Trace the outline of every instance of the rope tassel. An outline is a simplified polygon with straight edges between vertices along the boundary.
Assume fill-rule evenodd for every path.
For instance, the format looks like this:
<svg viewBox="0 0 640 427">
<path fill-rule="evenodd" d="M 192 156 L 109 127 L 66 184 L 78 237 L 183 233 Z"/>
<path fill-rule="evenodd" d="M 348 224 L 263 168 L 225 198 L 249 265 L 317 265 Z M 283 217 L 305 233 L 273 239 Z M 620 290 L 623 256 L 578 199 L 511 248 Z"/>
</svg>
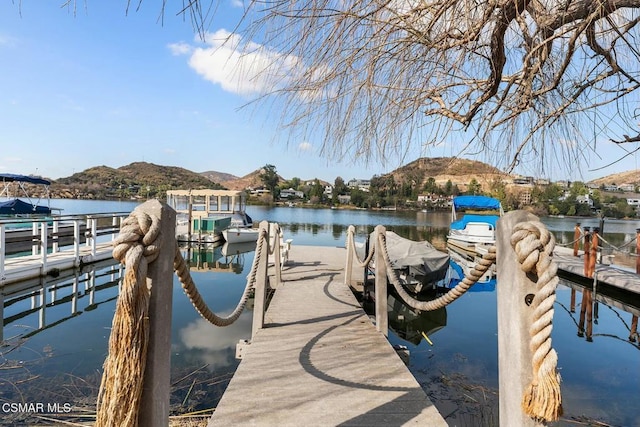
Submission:
<svg viewBox="0 0 640 427">
<path fill-rule="evenodd" d="M 123 222 L 120 234 L 114 243 L 113 257 L 125 264 L 126 268 L 120 292 L 118 297 L 109 340 L 109 352 L 104 364 L 104 369 L 97 402 L 96 426 L 138 426 L 137 415 L 141 400 L 149 337 L 149 313 L 150 293 L 146 281 L 148 264 L 157 258 L 157 246 L 152 244 L 159 235 L 159 219 L 150 217 L 135 211 Z"/>
<path fill-rule="evenodd" d="M 531 339 L 530 346 L 533 356 L 532 364 L 533 378 L 531 383 L 526 387 L 522 400 L 522 409 L 530 417 L 538 421 L 545 422 L 556 421 L 562 414 L 562 402 L 560 388 L 561 378 L 557 370 L 557 354 L 551 346 L 551 335 L 556 289 L 559 282 L 557 275 L 557 266 L 551 257 L 555 244 L 555 239 L 542 223 L 535 221 L 518 224 L 515 228 L 511 238 L 511 245 L 515 250 L 523 271 L 537 275 L 536 292 L 531 305 L 532 311 L 532 323 L 529 330 Z"/>
</svg>

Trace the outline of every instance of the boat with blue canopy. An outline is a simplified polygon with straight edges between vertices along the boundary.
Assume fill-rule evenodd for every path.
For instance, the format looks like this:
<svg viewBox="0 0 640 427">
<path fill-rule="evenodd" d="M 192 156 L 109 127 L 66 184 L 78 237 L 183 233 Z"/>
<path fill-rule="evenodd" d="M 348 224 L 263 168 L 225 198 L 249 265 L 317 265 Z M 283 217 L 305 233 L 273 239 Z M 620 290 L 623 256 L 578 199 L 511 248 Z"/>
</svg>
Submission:
<svg viewBox="0 0 640 427">
<path fill-rule="evenodd" d="M 0 182 L 2 185 L 0 192 L 0 215 L 13 216 L 50 215 L 52 211 L 50 204 L 50 200 L 49 187 L 51 182 L 42 178 L 25 175 L 11 174 L 0 174 Z M 35 185 L 42 188 L 39 192 L 30 191 L 29 185 Z"/>
<path fill-rule="evenodd" d="M 501 203 L 498 199 L 486 196 L 471 195 L 457 196 L 453 199 L 450 229 L 447 238 L 447 247 L 451 258 L 464 267 L 471 268 L 488 250 L 490 246 L 495 245 L 496 239 L 496 225 L 498 220 L 504 213 Z M 487 274 L 491 275 L 496 274 L 493 266 Z M 463 217 L 458 218 L 459 214 L 464 211 Z"/>
</svg>

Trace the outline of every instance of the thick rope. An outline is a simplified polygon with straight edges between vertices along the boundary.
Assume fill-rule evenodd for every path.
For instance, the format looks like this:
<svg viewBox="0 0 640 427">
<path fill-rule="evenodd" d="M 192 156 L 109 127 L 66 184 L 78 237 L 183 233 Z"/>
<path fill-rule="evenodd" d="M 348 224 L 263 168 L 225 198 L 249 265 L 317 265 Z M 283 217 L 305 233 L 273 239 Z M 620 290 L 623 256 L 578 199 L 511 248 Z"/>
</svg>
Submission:
<svg viewBox="0 0 640 427">
<path fill-rule="evenodd" d="M 143 380 L 146 362 L 149 333 L 149 321 L 148 317 L 150 294 L 146 281 L 148 267 L 158 256 L 160 229 L 159 218 L 149 216 L 135 209 L 122 224 L 120 233 L 114 242 L 113 257 L 126 265 L 124 277 L 116 306 L 109 343 L 109 352 L 104 364 L 104 370 L 98 395 L 97 404 L 96 426 L 137 426 L 138 421 L 137 416 L 142 392 Z"/>
<path fill-rule="evenodd" d="M 406 291 L 400 282 L 396 272 L 390 261 L 386 244 L 386 236 L 380 233 L 378 240 L 383 249 L 383 256 L 387 270 L 388 276 L 396 291 L 406 304 L 415 309 L 423 311 L 433 311 L 439 309 L 448 305 L 460 297 L 484 275 L 491 265 L 495 263 L 496 257 L 496 250 L 495 246 L 491 246 L 486 254 L 478 261 L 473 269 L 465 275 L 464 279 L 457 284 L 445 294 L 433 300 L 427 301 L 421 301 L 414 298 Z"/>
<path fill-rule="evenodd" d="M 527 415 L 539 421 L 550 422 L 557 420 L 562 414 L 562 408 L 560 388 L 561 379 L 557 369 L 557 354 L 551 346 L 552 323 L 554 311 L 553 307 L 556 298 L 555 293 L 559 280 L 557 276 L 557 266 L 552 257 L 555 241 L 554 237 L 541 222 L 531 221 L 515 225 L 511 240 L 511 244 L 515 251 L 522 270 L 537 275 L 536 292 L 531 305 L 533 310 L 530 331 L 530 348 L 533 354 L 532 359 L 533 380 L 526 389 L 522 401 L 522 408 Z"/>
<path fill-rule="evenodd" d="M 354 231 L 353 226 L 350 226 L 348 230 L 347 237 L 347 252 L 351 251 L 356 260 L 359 267 L 366 267 L 371 261 L 375 253 L 375 245 L 370 245 L 369 252 L 363 260 L 359 258 L 355 248 L 354 235 L 355 229 Z"/>
<path fill-rule="evenodd" d="M 202 298 L 190 274 L 189 267 L 183 258 L 177 246 L 174 261 L 174 268 L 185 293 L 190 300 L 196 311 L 206 320 L 216 326 L 227 326 L 235 322 L 239 317 L 245 307 L 251 291 L 255 282 L 260 258 L 265 255 L 264 244 L 267 239 L 266 230 L 261 230 L 257 240 L 256 251 L 250 272 L 247 276 L 247 279 L 244 291 L 234 311 L 228 317 L 221 317 L 212 312 Z"/>
<path fill-rule="evenodd" d="M 601 241 L 605 243 L 615 250 L 622 252 L 622 248 L 623 248 L 632 244 L 636 242 L 637 238 L 637 236 L 630 240 L 620 246 L 616 246 L 612 244 L 608 241 L 601 235 L 598 235 L 599 239 L 599 241 Z M 629 250 L 628 254 L 633 256 L 633 255 L 637 256 L 639 254 L 632 254 Z"/>
</svg>

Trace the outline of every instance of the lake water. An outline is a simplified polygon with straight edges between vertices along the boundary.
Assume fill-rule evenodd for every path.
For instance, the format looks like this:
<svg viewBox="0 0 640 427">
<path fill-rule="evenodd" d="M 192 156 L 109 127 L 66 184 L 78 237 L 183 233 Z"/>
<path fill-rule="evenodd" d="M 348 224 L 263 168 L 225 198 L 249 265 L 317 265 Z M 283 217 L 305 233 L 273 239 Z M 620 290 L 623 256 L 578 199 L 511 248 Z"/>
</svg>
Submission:
<svg viewBox="0 0 640 427">
<path fill-rule="evenodd" d="M 4 341 L 0 350 L 0 402 L 43 402 L 92 407 L 98 390 L 122 268 L 113 261 L 73 273 L 71 277 L 48 280 L 44 288 L 38 284 L 22 294 L 4 295 Z M 412 313 L 399 302 L 390 316 L 390 343 L 406 346 L 410 352 L 409 368 L 450 424 L 460 426 L 498 425 L 497 395 L 498 373 L 497 358 L 496 295 L 493 289 L 477 288 L 442 310 L 431 313 Z M 591 425 L 640 426 L 640 415 L 635 406 L 640 389 L 640 346 L 629 339 L 633 309 L 638 314 L 638 298 L 619 309 L 614 302 L 597 302 L 593 307 L 593 320 L 587 324 L 580 318 L 586 292 L 563 283 L 558 289 L 552 340 L 559 357 L 565 415 L 556 425 Z M 235 343 L 250 336 L 252 312 L 247 309 L 234 324 L 225 328 L 214 327 L 198 316 L 175 279 L 174 283 L 172 335 L 172 410 L 177 413 L 214 408 L 239 362 L 235 358 Z M 412 240 L 428 240 L 443 246 L 449 223 L 449 215 L 444 213 L 311 209 L 280 207 L 275 208 L 248 206 L 248 212 L 255 221 L 266 220 L 279 223 L 294 245 L 344 246 L 348 225 L 355 225 L 360 242 L 379 223 Z M 253 257 L 253 252 L 225 258 L 219 248 L 215 251 L 186 251 L 182 254 L 192 260 L 192 275 L 207 304 L 217 313 L 224 315 L 232 311 L 242 293 Z M 130 212 L 138 203 L 131 202 L 53 200 L 52 205 L 66 213 Z M 607 220 L 604 227 L 606 240 L 617 247 L 634 238 L 640 222 Z M 576 219 L 544 218 L 544 222 L 562 244 L 572 242 Z M 0 424 L 25 421 L 15 414 L 2 414 Z M 582 226 L 599 226 L 597 219 L 582 219 Z M 48 286 L 58 283 L 55 296 Z M 575 308 L 571 309 L 573 292 Z"/>
</svg>

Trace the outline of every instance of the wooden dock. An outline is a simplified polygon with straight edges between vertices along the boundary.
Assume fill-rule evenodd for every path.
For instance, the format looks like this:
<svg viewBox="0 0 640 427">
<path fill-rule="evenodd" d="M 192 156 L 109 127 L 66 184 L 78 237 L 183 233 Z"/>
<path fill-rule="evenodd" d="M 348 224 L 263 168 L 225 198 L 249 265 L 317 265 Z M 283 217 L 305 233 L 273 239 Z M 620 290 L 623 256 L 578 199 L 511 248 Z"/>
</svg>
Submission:
<svg viewBox="0 0 640 427">
<path fill-rule="evenodd" d="M 594 273 L 597 287 L 606 286 L 624 293 L 640 295 L 640 276 L 633 271 L 610 265 L 596 264 Z M 554 259 L 558 265 L 559 275 L 575 282 L 593 286 L 594 278 L 587 278 L 584 273 L 584 259 L 576 256 L 554 253 Z"/>
<path fill-rule="evenodd" d="M 276 289 L 265 316 L 265 328 L 258 331 L 251 343 L 243 346 L 241 353 L 242 360 L 209 423 L 209 427 L 234 425 L 251 426 L 367 426 L 416 425 L 443 426 L 447 424 L 386 338 L 375 326 L 344 282 L 345 248 L 301 246 L 293 245 L 282 275 L 283 283 Z"/>
</svg>

